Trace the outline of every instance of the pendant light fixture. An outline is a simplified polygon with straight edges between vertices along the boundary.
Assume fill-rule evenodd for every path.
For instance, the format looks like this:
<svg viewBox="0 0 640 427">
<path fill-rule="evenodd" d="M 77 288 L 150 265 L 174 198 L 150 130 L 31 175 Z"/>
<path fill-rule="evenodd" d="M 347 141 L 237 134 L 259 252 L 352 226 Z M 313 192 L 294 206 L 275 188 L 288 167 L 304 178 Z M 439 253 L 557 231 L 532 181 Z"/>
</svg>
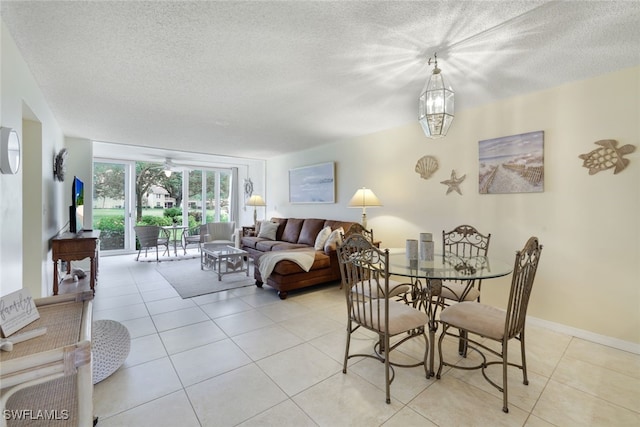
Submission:
<svg viewBox="0 0 640 427">
<path fill-rule="evenodd" d="M 454 117 L 454 93 L 450 86 L 446 86 L 437 62 L 437 52 L 434 56 L 434 69 L 420 96 L 419 103 L 419 121 L 427 137 L 434 139 L 444 137 L 447 133 Z M 431 65 L 432 61 L 430 57 L 427 64 Z"/>
</svg>

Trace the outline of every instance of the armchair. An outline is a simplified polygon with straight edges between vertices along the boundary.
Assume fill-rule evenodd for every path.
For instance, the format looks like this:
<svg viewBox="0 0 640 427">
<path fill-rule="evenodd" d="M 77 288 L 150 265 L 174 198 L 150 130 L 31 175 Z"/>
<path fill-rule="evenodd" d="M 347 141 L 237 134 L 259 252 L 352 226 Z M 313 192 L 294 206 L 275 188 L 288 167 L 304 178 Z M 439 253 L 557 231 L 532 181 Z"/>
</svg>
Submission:
<svg viewBox="0 0 640 427">
<path fill-rule="evenodd" d="M 202 244 L 206 247 L 227 246 L 227 245 L 237 247 L 235 227 L 235 222 L 214 222 L 203 224 L 200 231 Z"/>
</svg>

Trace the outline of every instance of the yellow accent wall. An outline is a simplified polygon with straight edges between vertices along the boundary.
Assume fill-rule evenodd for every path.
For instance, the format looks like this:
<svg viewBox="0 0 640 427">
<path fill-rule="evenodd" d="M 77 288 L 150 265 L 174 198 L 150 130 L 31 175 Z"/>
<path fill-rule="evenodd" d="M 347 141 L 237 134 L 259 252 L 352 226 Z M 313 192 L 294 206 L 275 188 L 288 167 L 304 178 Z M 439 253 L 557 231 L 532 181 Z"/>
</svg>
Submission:
<svg viewBox="0 0 640 427">
<path fill-rule="evenodd" d="M 591 79 L 508 99 L 457 113 L 448 136 L 438 140 L 427 140 L 417 122 L 405 126 L 351 140 L 336 141 L 323 147 L 270 159 L 267 164 L 267 216 L 320 217 L 360 221 L 361 210 L 347 208 L 348 201 L 360 186 L 371 188 L 383 203 L 384 207 L 367 209 L 368 224 L 385 247 L 404 247 L 405 238 L 418 238 L 419 232 L 433 232 L 437 249 L 441 243 L 441 232 L 462 224 L 472 224 L 484 233 L 492 233 L 491 253 L 513 262 L 515 251 L 523 246 L 529 235 L 539 236 L 544 248 L 528 314 L 533 318 L 585 334 L 611 338 L 613 345 L 638 351 L 640 341 L 640 66 Z M 478 141 L 539 130 L 544 131 L 545 180 L 543 193 L 503 194 L 478 194 Z M 336 161 L 336 203 L 325 205 L 295 205 L 288 202 L 288 169 L 328 161 Z M 638 148 L 627 157 L 631 165 L 615 176 L 612 169 L 590 176 L 578 156 L 598 148 L 594 142 L 603 139 L 616 139 L 620 145 L 631 144 Z M 510 278 L 485 281 L 482 288 L 483 302 L 504 306 Z M 423 180 L 414 170 L 416 161 L 426 154 L 438 158 L 440 168 L 429 180 Z M 463 194 L 445 194 L 447 187 L 439 182 L 449 178 L 452 170 L 467 177 L 460 187 Z"/>
</svg>

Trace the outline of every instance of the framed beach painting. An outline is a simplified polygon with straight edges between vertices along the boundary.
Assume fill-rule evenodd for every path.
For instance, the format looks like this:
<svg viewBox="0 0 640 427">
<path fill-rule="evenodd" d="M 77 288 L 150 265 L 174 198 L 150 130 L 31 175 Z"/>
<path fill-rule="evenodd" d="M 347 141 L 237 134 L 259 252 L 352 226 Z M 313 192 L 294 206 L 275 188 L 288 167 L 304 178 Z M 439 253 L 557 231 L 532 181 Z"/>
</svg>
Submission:
<svg viewBox="0 0 640 427">
<path fill-rule="evenodd" d="M 543 130 L 521 134 L 479 141 L 479 194 L 486 194 L 543 192 L 544 186 L 544 153 L 543 148 L 544 134 Z"/>
<path fill-rule="evenodd" d="M 289 172 L 289 201 L 292 203 L 335 203 L 335 191 L 334 162 L 324 163 L 292 169 Z"/>
</svg>

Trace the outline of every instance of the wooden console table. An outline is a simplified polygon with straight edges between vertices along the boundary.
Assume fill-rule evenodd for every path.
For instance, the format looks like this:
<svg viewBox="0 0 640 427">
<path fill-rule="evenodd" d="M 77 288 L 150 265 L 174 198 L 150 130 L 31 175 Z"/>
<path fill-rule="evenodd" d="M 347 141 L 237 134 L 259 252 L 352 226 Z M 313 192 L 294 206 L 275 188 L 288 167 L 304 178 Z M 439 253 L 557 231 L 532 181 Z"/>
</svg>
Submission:
<svg viewBox="0 0 640 427">
<path fill-rule="evenodd" d="M 90 283 L 90 287 L 93 292 L 96 284 L 98 268 L 99 244 L 99 240 L 100 230 L 84 231 L 80 233 L 64 233 L 52 239 L 52 257 L 54 265 L 54 272 L 53 295 L 57 295 L 60 281 L 58 275 L 58 260 L 67 261 L 67 273 L 71 273 L 71 261 L 76 261 L 90 258 L 90 270 L 89 275 Z"/>
</svg>

